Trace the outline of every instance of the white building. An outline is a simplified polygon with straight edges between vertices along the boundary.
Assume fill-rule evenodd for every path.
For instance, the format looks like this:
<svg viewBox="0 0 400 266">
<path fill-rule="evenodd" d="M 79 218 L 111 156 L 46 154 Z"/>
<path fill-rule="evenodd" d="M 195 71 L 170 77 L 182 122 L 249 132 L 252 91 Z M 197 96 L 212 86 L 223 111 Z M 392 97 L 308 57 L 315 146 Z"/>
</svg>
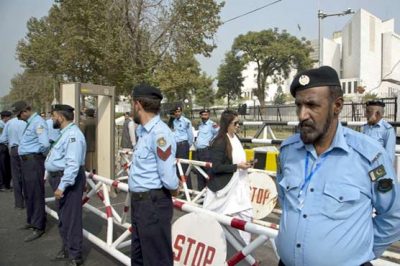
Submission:
<svg viewBox="0 0 400 266">
<path fill-rule="evenodd" d="M 324 38 L 322 42 L 322 64 L 332 66 L 339 74 L 344 92 L 346 97 L 356 98 L 369 93 L 376 93 L 380 97 L 394 97 L 400 90 L 400 36 L 394 32 L 394 19 L 383 21 L 365 10 L 361 9 L 355 13 L 341 31 L 334 33 L 331 39 Z M 245 79 L 243 83 L 242 92 L 242 96 L 250 102 L 254 99 L 252 91 L 257 86 L 256 79 L 255 63 L 250 63 L 242 74 Z M 266 101 L 272 101 L 275 95 L 277 88 L 277 84 L 269 84 L 268 94 L 266 96 Z M 283 82 L 282 86 L 284 93 L 289 93 L 290 84 L 296 71 L 295 69 L 288 79 Z M 311 41 L 314 51 L 310 56 L 318 62 L 318 40 Z M 363 94 L 357 93 L 357 87 L 362 87 L 366 90 Z M 315 67 L 318 67 L 318 63 L 316 63 Z"/>
</svg>

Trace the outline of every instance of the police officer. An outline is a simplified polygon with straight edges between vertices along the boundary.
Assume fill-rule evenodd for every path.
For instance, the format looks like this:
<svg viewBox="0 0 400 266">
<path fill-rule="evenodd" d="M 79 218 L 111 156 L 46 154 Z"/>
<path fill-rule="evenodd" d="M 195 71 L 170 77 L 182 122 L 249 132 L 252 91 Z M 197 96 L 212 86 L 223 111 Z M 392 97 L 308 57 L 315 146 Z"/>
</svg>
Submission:
<svg viewBox="0 0 400 266">
<path fill-rule="evenodd" d="M 216 123 L 209 119 L 210 113 L 210 109 L 203 109 L 199 112 L 201 119 L 201 121 L 198 127 L 198 132 L 195 144 L 196 150 L 196 160 L 208 162 L 212 161 L 211 160 L 210 153 L 209 149 L 211 140 L 217 135 L 219 127 Z M 206 185 L 206 179 L 198 172 L 197 177 L 198 190 L 201 191 Z M 208 174 L 210 171 L 205 170 Z"/>
<path fill-rule="evenodd" d="M 386 121 L 383 119 L 385 103 L 383 101 L 375 100 L 371 100 L 366 103 L 366 110 L 367 124 L 363 125 L 362 132 L 365 134 L 377 140 L 384 148 L 387 152 L 392 162 L 394 162 L 395 156 L 396 137 L 394 128 Z"/>
<path fill-rule="evenodd" d="M 0 139 L 0 191 L 10 190 L 11 188 L 11 176 L 10 161 L 10 157 L 8 149 L 8 140 L 4 137 L 6 136 L 3 137 L 5 129 L 7 126 L 9 120 L 10 120 L 12 113 L 8 111 L 3 111 L 0 113 L 1 117 L 1 130 L 0 135 L 5 139 Z"/>
<path fill-rule="evenodd" d="M 59 260 L 64 260 L 69 259 L 69 265 L 80 265 L 83 263 L 82 258 L 82 242 L 83 238 L 82 231 L 82 197 L 84 188 L 86 181 L 84 168 L 86 149 L 86 142 L 84 136 L 78 127 L 73 123 L 74 117 L 74 108 L 68 105 L 55 104 L 52 111 L 53 127 L 61 130 L 58 139 L 52 144 L 51 149 L 45 161 L 45 167 L 48 174 L 49 182 L 54 192 L 58 207 L 59 225 L 59 229 L 62 240 L 62 247 L 54 259 Z"/>
<path fill-rule="evenodd" d="M 192 129 L 192 125 L 191 121 L 182 115 L 182 106 L 176 106 L 175 111 L 175 118 L 173 121 L 173 132 L 177 146 L 176 157 L 183 159 L 189 159 L 189 150 L 193 142 L 194 138 Z M 187 180 L 187 184 L 188 188 L 192 188 L 191 182 L 190 175 Z M 183 164 L 182 167 L 184 174 L 186 173 L 186 169 L 188 168 L 188 164 Z M 179 171 L 178 174 L 179 176 Z"/>
<path fill-rule="evenodd" d="M 15 209 L 24 209 L 25 204 L 24 203 L 25 199 L 24 199 L 22 182 L 21 161 L 20 157 L 18 153 L 18 147 L 23 134 L 23 132 L 26 126 L 26 122 L 15 117 L 6 123 L 6 125 L 0 138 L 0 143 L 8 143 L 8 147 L 10 156 L 10 160 L 11 172 L 15 204 Z"/>
<path fill-rule="evenodd" d="M 280 163 L 277 176 L 279 201 L 283 211 L 280 221 L 280 229 L 276 242 L 281 265 L 342 265 L 371 265 L 369 261 L 378 258 L 390 244 L 400 239 L 400 206 L 399 185 L 389 156 L 377 142 L 366 136 L 343 126 L 337 121 L 343 106 L 343 94 L 337 72 L 332 68 L 325 65 L 317 69 L 307 70 L 296 75 L 290 87 L 291 94 L 295 97 L 299 122 L 299 133 L 290 137 L 282 143 L 279 158 Z"/>
<path fill-rule="evenodd" d="M 132 228 L 131 255 L 131 265 L 162 266 L 173 265 L 173 255 L 171 241 L 171 221 L 173 213 L 173 205 L 171 199 L 171 192 L 176 193 L 179 183 L 176 173 L 176 164 L 175 159 L 176 145 L 172 132 L 165 123 L 161 121 L 159 114 L 162 95 L 159 89 L 148 85 L 143 84 L 135 87 L 132 92 L 132 102 L 134 113 L 134 121 L 138 124 L 137 133 L 139 138 L 134 150 L 131 168 L 129 174 L 129 188 L 131 195 L 131 218 Z"/>
<path fill-rule="evenodd" d="M 51 145 L 57 140 L 60 135 L 60 129 L 58 128 L 54 128 L 53 126 L 53 122 L 52 117 L 51 117 L 47 119 L 46 122 L 48 129 L 49 142 Z M 52 111 L 51 114 L 52 116 Z"/>
<path fill-rule="evenodd" d="M 46 224 L 45 206 L 44 173 L 44 162 L 45 158 L 44 154 L 48 152 L 49 144 L 47 124 L 41 116 L 35 112 L 33 112 L 31 107 L 24 101 L 18 101 L 13 104 L 12 107 L 14 113 L 18 118 L 27 122 L 20 144 L 18 148 L 18 153 L 21 158 L 21 165 L 23 180 L 23 185 L 27 214 L 27 224 L 22 228 L 27 229 L 33 229 L 30 234 L 23 240 L 27 242 L 34 240 L 42 236 L 44 232 Z"/>
</svg>

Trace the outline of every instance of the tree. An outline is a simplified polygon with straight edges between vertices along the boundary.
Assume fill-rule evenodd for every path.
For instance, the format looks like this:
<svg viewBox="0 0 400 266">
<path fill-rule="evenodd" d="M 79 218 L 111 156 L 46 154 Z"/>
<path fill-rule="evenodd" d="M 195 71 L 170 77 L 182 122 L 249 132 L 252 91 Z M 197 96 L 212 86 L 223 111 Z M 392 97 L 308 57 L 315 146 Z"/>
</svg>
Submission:
<svg viewBox="0 0 400 266">
<path fill-rule="evenodd" d="M 369 92 L 365 94 L 365 96 L 364 94 L 362 98 L 363 102 L 368 102 L 366 101 L 374 100 L 378 98 L 378 94 L 376 93 Z"/>
<path fill-rule="evenodd" d="M 11 89 L 10 93 L 6 96 L 7 102 L 9 106 L 14 102 L 19 100 L 23 100 L 32 106 L 34 110 L 43 111 L 48 110 L 52 101 L 54 96 L 53 91 L 55 84 L 55 80 L 50 76 L 37 73 L 30 71 L 25 71 L 21 74 L 17 74 L 11 81 Z"/>
<path fill-rule="evenodd" d="M 223 3 L 219 4 L 212 0 L 136 0 L 59 0 L 50 10 L 48 16 L 40 19 L 32 18 L 27 24 L 28 32 L 24 40 L 20 41 L 17 48 L 17 56 L 23 66 L 28 69 L 48 74 L 61 81 L 74 82 L 90 82 L 105 85 L 115 85 L 118 93 L 128 93 L 133 85 L 142 82 L 154 82 L 159 71 L 166 64 L 179 61 L 175 59 L 184 54 L 202 54 L 208 56 L 215 47 L 214 38 L 215 33 L 221 23 L 219 15 Z"/>
<path fill-rule="evenodd" d="M 265 99 L 266 91 L 268 87 L 268 83 L 274 83 L 279 85 L 280 81 L 287 78 L 292 69 L 296 69 L 300 71 L 310 67 L 313 62 L 309 55 L 312 50 L 310 43 L 303 38 L 300 40 L 285 31 L 279 32 L 278 29 L 271 29 L 258 32 L 249 32 L 244 35 L 239 35 L 234 41 L 232 48 L 232 52 L 240 58 L 245 65 L 253 61 L 256 65 L 256 79 L 257 87 L 254 91 L 260 102 L 261 106 L 265 106 Z"/>
<path fill-rule="evenodd" d="M 284 93 L 281 86 L 278 86 L 277 91 L 274 97 L 274 104 L 278 105 L 285 104 L 287 100 L 289 97 L 288 95 Z"/>
<path fill-rule="evenodd" d="M 230 52 L 225 54 L 225 59 L 223 64 L 221 64 L 218 70 L 218 78 L 217 76 L 218 81 L 217 86 L 218 86 L 217 97 L 219 98 L 226 97 L 228 102 L 228 107 L 230 106 L 230 102 L 235 99 L 240 98 L 241 93 L 241 89 L 243 82 L 244 78 L 242 76 L 242 72 L 244 69 L 244 63 L 240 58 L 236 57 L 234 53 Z"/>
</svg>

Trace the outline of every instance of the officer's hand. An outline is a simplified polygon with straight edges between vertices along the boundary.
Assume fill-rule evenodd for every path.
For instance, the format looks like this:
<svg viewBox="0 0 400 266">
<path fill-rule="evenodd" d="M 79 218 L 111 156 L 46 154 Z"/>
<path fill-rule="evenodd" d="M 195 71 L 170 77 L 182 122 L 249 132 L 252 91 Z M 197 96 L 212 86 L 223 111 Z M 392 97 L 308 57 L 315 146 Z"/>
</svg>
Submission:
<svg viewBox="0 0 400 266">
<path fill-rule="evenodd" d="M 63 193 L 63 191 L 59 189 L 57 189 L 54 193 L 55 198 L 59 200 L 60 199 L 64 196 Z"/>
<path fill-rule="evenodd" d="M 175 190 L 170 190 L 170 192 L 173 197 L 177 197 L 179 193 L 179 189 L 180 191 L 179 187 Z"/>
</svg>

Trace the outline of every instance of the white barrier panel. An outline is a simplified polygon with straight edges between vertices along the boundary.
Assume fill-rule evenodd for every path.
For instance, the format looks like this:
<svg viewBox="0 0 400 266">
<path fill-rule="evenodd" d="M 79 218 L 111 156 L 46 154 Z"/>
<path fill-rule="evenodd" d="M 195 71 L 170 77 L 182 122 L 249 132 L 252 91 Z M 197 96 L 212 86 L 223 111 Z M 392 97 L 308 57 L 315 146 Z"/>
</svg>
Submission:
<svg viewBox="0 0 400 266">
<path fill-rule="evenodd" d="M 252 204 L 253 210 L 253 218 L 258 220 L 264 218 L 271 213 L 275 206 L 277 201 L 277 191 L 276 186 L 274 181 L 268 174 L 260 172 L 251 172 L 248 177 L 249 177 L 250 187 L 250 191 L 251 195 L 250 196 Z"/>
<path fill-rule="evenodd" d="M 196 213 L 190 213 L 179 218 L 172 226 L 172 241 L 174 256 L 174 265 L 178 266 L 189 265 L 211 265 L 224 265 L 227 253 L 225 236 L 221 225 L 212 216 Z"/>
</svg>

